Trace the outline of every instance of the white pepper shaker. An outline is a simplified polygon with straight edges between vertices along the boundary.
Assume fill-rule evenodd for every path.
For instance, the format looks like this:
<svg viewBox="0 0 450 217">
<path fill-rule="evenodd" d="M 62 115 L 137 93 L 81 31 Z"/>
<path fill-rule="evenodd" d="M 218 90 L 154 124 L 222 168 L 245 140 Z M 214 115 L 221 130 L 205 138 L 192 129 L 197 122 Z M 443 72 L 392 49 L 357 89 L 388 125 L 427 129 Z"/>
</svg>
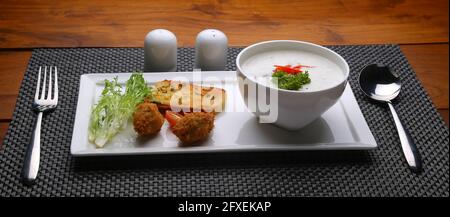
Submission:
<svg viewBox="0 0 450 217">
<path fill-rule="evenodd" d="M 202 31 L 198 34 L 196 39 L 195 56 L 195 63 L 194 68 L 203 70 L 204 71 L 222 71 L 226 69 L 227 55 L 228 41 L 227 37 L 224 33 L 219 30 L 215 29 L 207 29 Z"/>
<path fill-rule="evenodd" d="M 145 38 L 144 45 L 144 71 L 155 72 L 169 72 L 176 71 L 177 61 L 177 39 L 175 35 L 171 32 L 167 30 L 163 29 L 155 29 L 147 34 Z"/>
</svg>

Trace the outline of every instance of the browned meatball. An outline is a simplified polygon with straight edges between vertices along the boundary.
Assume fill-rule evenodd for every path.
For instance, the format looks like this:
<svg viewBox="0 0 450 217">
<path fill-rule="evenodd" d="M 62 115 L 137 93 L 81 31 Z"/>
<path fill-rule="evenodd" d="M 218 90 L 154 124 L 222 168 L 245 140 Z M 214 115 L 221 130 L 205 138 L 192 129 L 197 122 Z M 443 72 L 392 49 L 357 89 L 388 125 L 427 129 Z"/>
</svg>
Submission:
<svg viewBox="0 0 450 217">
<path fill-rule="evenodd" d="M 199 112 L 194 113 L 186 113 L 181 119 L 177 121 L 175 125 L 172 126 L 172 131 L 183 143 L 188 144 L 196 142 L 202 140 L 206 139 L 214 126 L 214 113 Z"/>
<path fill-rule="evenodd" d="M 138 134 L 142 136 L 146 136 L 155 134 L 159 132 L 164 122 L 164 118 L 158 109 L 157 104 L 151 103 L 147 102 L 142 103 L 137 106 L 135 111 L 133 114 L 133 121 L 134 129 Z"/>
</svg>

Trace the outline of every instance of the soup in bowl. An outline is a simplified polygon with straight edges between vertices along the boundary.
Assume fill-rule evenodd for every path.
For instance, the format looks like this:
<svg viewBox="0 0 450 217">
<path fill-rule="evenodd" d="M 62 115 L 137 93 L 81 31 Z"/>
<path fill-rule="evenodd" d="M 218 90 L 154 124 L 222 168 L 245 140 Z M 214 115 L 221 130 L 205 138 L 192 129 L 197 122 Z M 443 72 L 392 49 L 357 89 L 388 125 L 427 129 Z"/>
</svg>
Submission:
<svg viewBox="0 0 450 217">
<path fill-rule="evenodd" d="M 240 92 L 248 108 L 264 123 L 273 123 L 283 128 L 296 131 L 314 121 L 338 101 L 346 86 L 349 73 L 349 67 L 346 61 L 339 54 L 325 47 L 307 42 L 288 40 L 276 40 L 263 42 L 252 45 L 241 51 L 236 59 L 237 73 L 239 77 Z"/>
</svg>

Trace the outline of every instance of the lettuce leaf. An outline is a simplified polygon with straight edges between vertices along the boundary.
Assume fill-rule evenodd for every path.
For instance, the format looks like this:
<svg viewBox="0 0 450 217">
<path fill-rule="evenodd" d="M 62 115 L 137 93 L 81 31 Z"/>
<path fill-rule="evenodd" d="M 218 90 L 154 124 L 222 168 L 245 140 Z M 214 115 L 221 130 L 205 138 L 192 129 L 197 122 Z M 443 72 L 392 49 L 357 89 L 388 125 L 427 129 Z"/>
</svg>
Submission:
<svg viewBox="0 0 450 217">
<path fill-rule="evenodd" d="M 150 95 L 151 89 L 147 85 L 141 72 L 135 72 L 130 77 L 125 86 L 125 92 L 122 92 L 122 87 L 118 82 L 118 78 L 116 77 L 111 81 L 105 80 L 105 87 L 99 100 L 92 109 L 89 126 L 89 141 L 93 143 L 98 147 L 102 147 L 126 126 L 127 122 L 131 117 L 135 109 L 136 105 L 144 101 L 145 98 Z"/>
</svg>

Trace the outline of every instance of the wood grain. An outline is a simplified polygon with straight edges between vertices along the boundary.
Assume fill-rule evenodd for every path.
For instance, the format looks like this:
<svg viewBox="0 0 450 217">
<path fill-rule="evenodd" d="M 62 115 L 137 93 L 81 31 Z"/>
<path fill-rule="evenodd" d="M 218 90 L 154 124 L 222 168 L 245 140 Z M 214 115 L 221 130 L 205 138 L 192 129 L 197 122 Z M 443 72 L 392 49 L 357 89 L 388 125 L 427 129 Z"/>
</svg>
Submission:
<svg viewBox="0 0 450 217">
<path fill-rule="evenodd" d="M 0 122 L 0 150 L 2 150 L 3 146 L 3 142 L 5 135 L 6 135 L 9 124 L 8 122 Z"/>
<path fill-rule="evenodd" d="M 226 32 L 232 45 L 247 45 L 258 41 L 274 39 L 292 39 L 309 41 L 321 44 L 353 44 L 398 43 L 402 44 L 448 42 L 448 33 L 449 20 L 448 9 L 449 5 L 448 0 L 382 0 L 378 1 L 364 0 L 324 0 L 320 1 L 298 0 L 279 1 L 275 0 L 245 1 L 247 0 L 187 1 L 170 0 L 164 1 L 150 1 L 146 0 L 130 1 L 107 1 L 91 0 L 69 1 L 24 1 L 2 0 L 0 10 L 0 48 L 65 47 L 140 47 L 147 32 L 156 28 L 166 28 L 177 34 L 179 46 L 192 46 L 199 31 L 206 28 L 217 28 Z"/>
<path fill-rule="evenodd" d="M 429 44 L 427 45 L 409 45 L 401 46 L 401 49 L 416 72 L 418 78 L 432 99 L 433 102 L 437 108 L 449 108 L 449 44 Z"/>
<path fill-rule="evenodd" d="M 23 78 L 24 73 L 27 67 L 28 61 L 31 55 L 31 51 L 1 51 L 0 54 L 0 120 L 6 120 L 6 121 L 11 119 L 21 82 Z"/>
</svg>

